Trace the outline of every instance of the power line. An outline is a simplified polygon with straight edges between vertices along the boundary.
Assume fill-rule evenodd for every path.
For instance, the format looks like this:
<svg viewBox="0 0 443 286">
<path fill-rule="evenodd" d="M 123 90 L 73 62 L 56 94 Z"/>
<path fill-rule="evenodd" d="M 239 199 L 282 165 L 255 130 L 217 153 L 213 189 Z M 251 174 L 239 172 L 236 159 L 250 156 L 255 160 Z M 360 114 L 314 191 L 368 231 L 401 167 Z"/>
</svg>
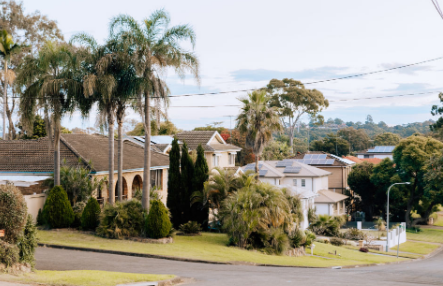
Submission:
<svg viewBox="0 0 443 286">
<path fill-rule="evenodd" d="M 323 80 L 316 81 L 305 83 L 303 85 L 308 85 L 335 81 L 359 77 L 380 73 L 387 72 L 412 66 L 435 61 L 443 59 L 443 57 L 435 58 L 423 61 L 405 65 L 400 66 L 382 70 L 374 71 L 352 75 Z M 256 88 L 236 90 L 215 92 L 203 93 L 188 94 L 174 95 L 166 96 L 170 98 L 179 97 L 201 96 L 206 95 L 216 95 L 221 94 L 236 93 L 247 92 L 262 89 L 263 88 Z M 8 97 L 11 98 L 21 98 L 19 97 Z M 139 99 L 134 97 L 129 99 Z M 150 97 L 153 98 L 159 98 L 157 97 Z M 42 98 L 35 98 L 38 99 L 44 99 Z"/>
<path fill-rule="evenodd" d="M 363 100 L 380 99 L 385 98 L 400 97 L 416 95 L 422 95 L 436 93 L 442 91 L 428 91 L 430 92 L 425 92 L 413 93 L 396 95 L 378 96 L 369 97 L 361 98 L 340 99 L 333 100 L 329 100 L 329 102 L 337 102 L 354 101 Z M 203 106 L 170 106 L 170 108 L 205 108 L 224 107 L 239 107 L 243 105 L 205 105 Z"/>
</svg>

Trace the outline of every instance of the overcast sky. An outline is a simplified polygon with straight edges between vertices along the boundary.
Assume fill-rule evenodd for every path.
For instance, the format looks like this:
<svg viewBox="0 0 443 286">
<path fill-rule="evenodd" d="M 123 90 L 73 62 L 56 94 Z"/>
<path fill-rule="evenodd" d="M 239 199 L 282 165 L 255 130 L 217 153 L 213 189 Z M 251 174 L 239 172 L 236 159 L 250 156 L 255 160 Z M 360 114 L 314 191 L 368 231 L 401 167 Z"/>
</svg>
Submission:
<svg viewBox="0 0 443 286">
<path fill-rule="evenodd" d="M 201 63 L 201 82 L 200 86 L 191 78 L 181 81 L 172 73 L 164 75 L 173 95 L 231 90 L 262 87 L 271 79 L 288 77 L 307 82 L 332 78 L 413 63 L 443 56 L 443 22 L 430 0 L 343 0 L 231 1 L 201 1 L 83 0 L 23 0 L 27 12 L 38 10 L 57 22 L 67 40 L 74 34 L 84 31 L 101 41 L 107 38 L 110 18 L 122 13 L 130 15 L 139 21 L 147 17 L 155 10 L 163 8 L 171 14 L 171 25 L 188 23 L 194 28 L 197 38 L 195 51 Z M 323 114 L 325 119 L 339 117 L 346 121 L 364 121 L 367 114 L 371 114 L 375 122 L 384 121 L 390 125 L 422 121 L 432 118 L 430 111 L 432 104 L 438 104 L 438 91 L 443 91 L 443 60 L 390 72 L 351 79 L 307 86 L 322 91 L 328 100 L 404 94 L 437 91 L 433 94 L 357 101 L 333 102 Z M 179 128 L 190 129 L 216 121 L 224 121 L 229 128 L 229 115 L 238 115 L 238 107 L 197 108 L 191 107 L 186 108 L 173 106 L 230 105 L 239 104 L 237 98 L 246 95 L 239 93 L 228 94 L 173 98 L 169 112 L 171 119 Z M 75 116 L 71 119 L 65 119 L 62 123 L 70 128 L 75 126 L 84 128 L 90 125 L 94 118 L 84 122 Z M 135 113 L 130 118 L 140 119 Z"/>
</svg>

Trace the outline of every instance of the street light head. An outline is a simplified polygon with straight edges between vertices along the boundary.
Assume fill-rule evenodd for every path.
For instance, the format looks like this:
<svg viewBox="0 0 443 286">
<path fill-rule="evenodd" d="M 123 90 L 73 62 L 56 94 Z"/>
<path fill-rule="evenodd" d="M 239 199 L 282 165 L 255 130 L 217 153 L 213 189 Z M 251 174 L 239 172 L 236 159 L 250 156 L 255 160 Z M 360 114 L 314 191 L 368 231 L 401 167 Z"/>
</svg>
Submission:
<svg viewBox="0 0 443 286">
<path fill-rule="evenodd" d="M 406 185 L 410 185 L 412 183 L 408 182 L 405 182 Z"/>
</svg>

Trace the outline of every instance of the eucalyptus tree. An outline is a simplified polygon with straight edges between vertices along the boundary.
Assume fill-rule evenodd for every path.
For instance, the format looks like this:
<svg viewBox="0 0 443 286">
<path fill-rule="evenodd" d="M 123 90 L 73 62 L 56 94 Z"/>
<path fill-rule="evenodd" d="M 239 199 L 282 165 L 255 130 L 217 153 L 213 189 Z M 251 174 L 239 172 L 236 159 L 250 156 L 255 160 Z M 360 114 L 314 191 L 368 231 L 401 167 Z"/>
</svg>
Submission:
<svg viewBox="0 0 443 286">
<path fill-rule="evenodd" d="M 270 105 L 278 107 L 281 118 L 289 118 L 287 123 L 290 137 L 289 144 L 293 153 L 293 139 L 297 125 L 304 114 L 308 114 L 312 116 L 316 116 L 321 111 L 329 106 L 329 102 L 328 101 L 321 92 L 315 89 L 312 90 L 306 89 L 302 82 L 292 79 L 286 78 L 282 80 L 272 79 L 267 86 L 267 90 L 271 98 Z"/>
<path fill-rule="evenodd" d="M 241 134 L 246 134 L 246 146 L 251 148 L 255 156 L 255 161 L 256 165 L 255 169 L 257 174 L 259 173 L 259 158 L 268 142 L 272 139 L 272 133 L 277 132 L 282 130 L 282 126 L 279 117 L 279 109 L 276 107 L 271 107 L 269 104 L 270 99 L 266 94 L 265 90 L 250 92 L 247 97 L 240 100 L 243 104 L 241 111 L 237 118 L 237 128 Z"/>
<path fill-rule="evenodd" d="M 3 140 L 6 140 L 6 119 L 8 102 L 7 93 L 8 83 L 11 82 L 14 75 L 12 71 L 8 71 L 8 66 L 11 61 L 12 56 L 18 53 L 22 50 L 22 46 L 15 43 L 11 35 L 5 30 L 0 30 L 0 55 L 3 59 L 4 70 L 3 73 L 3 89 L 4 87 L 3 94 Z M 9 129 L 11 130 L 11 121 Z M 12 123 L 12 130 L 14 127 Z"/>
<path fill-rule="evenodd" d="M 73 112 L 75 107 L 75 97 L 83 92 L 83 88 L 79 79 L 80 61 L 72 46 L 66 44 L 53 41 L 49 41 L 44 44 L 36 56 L 27 56 L 18 69 L 16 83 L 22 88 L 20 101 L 21 121 L 28 133 L 32 135 L 32 127 L 36 109 L 43 108 L 45 113 L 45 124 L 47 129 L 48 137 L 53 138 L 54 158 L 54 185 L 60 185 L 60 148 L 61 120 L 64 115 Z"/>
<path fill-rule="evenodd" d="M 198 61 L 194 53 L 183 48 L 181 44 L 185 42 L 190 42 L 193 48 L 195 44 L 195 34 L 192 28 L 188 25 L 180 25 L 169 27 L 170 18 L 167 12 L 163 10 L 157 10 L 150 15 L 147 19 L 139 23 L 133 18 L 127 15 L 120 15 L 111 20 L 111 34 L 119 37 L 132 44 L 135 49 L 134 55 L 135 59 L 137 74 L 142 81 L 140 85 L 139 99 L 141 118 L 142 116 L 145 131 L 144 170 L 142 204 L 145 209 L 149 209 L 150 175 L 150 137 L 151 133 L 150 114 L 150 100 L 157 98 L 167 99 L 167 87 L 160 77 L 163 72 L 169 68 L 173 68 L 180 77 L 184 77 L 186 72 L 191 72 L 198 82 Z"/>
<path fill-rule="evenodd" d="M 122 130 L 125 111 L 135 93 L 137 85 L 137 80 L 133 63 L 133 58 L 128 46 L 123 42 L 113 38 L 108 39 L 104 45 L 98 45 L 94 38 L 86 34 L 82 33 L 72 37 L 71 42 L 78 42 L 86 45 L 89 51 L 89 55 L 84 62 L 85 74 L 83 81 L 84 89 L 84 97 L 88 98 L 91 97 L 93 102 L 97 103 L 100 118 L 106 123 L 108 130 L 109 164 L 109 168 L 108 191 L 110 203 L 115 203 L 114 172 L 114 125 L 115 119 L 117 119 L 118 129 L 118 197 L 120 202 L 122 200 L 123 164 L 123 139 Z"/>
</svg>

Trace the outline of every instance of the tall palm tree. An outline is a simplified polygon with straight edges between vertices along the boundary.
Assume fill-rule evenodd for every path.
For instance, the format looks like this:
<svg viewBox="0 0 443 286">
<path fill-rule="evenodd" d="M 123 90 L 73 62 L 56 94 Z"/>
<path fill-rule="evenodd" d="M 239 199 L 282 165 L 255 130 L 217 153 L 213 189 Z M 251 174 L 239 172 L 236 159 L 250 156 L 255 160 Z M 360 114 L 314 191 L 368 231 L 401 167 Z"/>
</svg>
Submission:
<svg viewBox="0 0 443 286">
<path fill-rule="evenodd" d="M 139 23 L 133 18 L 127 15 L 121 15 L 111 20 L 111 34 L 120 37 L 134 46 L 135 52 L 137 74 L 142 80 L 140 87 L 139 99 L 145 131 L 144 168 L 142 202 L 144 209 L 149 209 L 150 177 L 150 166 L 151 162 L 150 151 L 151 146 L 150 141 L 151 132 L 150 115 L 150 100 L 154 98 L 167 98 L 165 83 L 160 78 L 160 74 L 168 67 L 174 68 L 177 74 L 182 77 L 189 71 L 198 79 L 198 61 L 195 55 L 191 52 L 185 50 L 181 45 L 182 42 L 189 41 L 194 48 L 195 40 L 195 34 L 192 28 L 187 25 L 180 25 L 169 28 L 170 16 L 163 10 L 158 10 L 152 13 L 150 17 Z"/>
<path fill-rule="evenodd" d="M 254 91 L 246 96 L 248 97 L 240 100 L 243 104 L 241 111 L 237 118 L 237 127 L 241 133 L 246 135 L 246 147 L 250 147 L 255 155 L 256 165 L 255 169 L 257 174 L 259 173 L 259 158 L 262 153 L 265 146 L 272 138 L 272 133 L 283 130 L 279 119 L 278 110 L 276 107 L 269 107 L 269 102 L 270 98 L 266 96 L 266 91 L 262 90 L 258 91 Z"/>
<path fill-rule="evenodd" d="M 118 129 L 118 174 L 117 189 L 119 201 L 122 201 L 123 187 L 123 141 L 122 130 L 125 111 L 135 93 L 136 84 L 137 80 L 133 63 L 133 58 L 126 44 L 113 38 L 109 39 L 104 46 L 99 46 L 93 37 L 83 33 L 72 37 L 71 42 L 79 42 L 88 46 L 90 53 L 85 63 L 89 68 L 85 71 L 84 84 L 85 97 L 91 97 L 98 103 L 99 117 L 103 118 L 108 128 L 109 162 L 109 171 L 108 188 L 109 200 L 112 205 L 115 201 L 114 174 L 114 125 L 115 119 L 117 119 Z"/>
<path fill-rule="evenodd" d="M 3 77 L 4 90 L 3 93 L 3 140 L 6 140 L 6 126 L 7 100 L 7 96 L 8 78 L 10 82 L 11 77 L 8 72 L 8 65 L 10 62 L 13 55 L 18 53 L 22 50 L 22 46 L 15 44 L 11 35 L 5 30 L 0 30 L 0 55 L 3 59 L 4 68 Z"/>
<path fill-rule="evenodd" d="M 73 112 L 75 107 L 75 97 L 82 92 L 82 86 L 78 74 L 80 62 L 76 54 L 70 45 L 54 42 L 46 42 L 37 55 L 25 58 L 24 62 L 19 66 L 16 80 L 17 84 L 25 89 L 20 98 L 20 109 L 24 125 L 30 127 L 34 119 L 36 108 L 43 108 L 45 112 L 45 118 L 48 136 L 51 140 L 53 137 L 54 157 L 54 185 L 60 185 L 60 149 L 61 119 L 65 114 Z M 30 134 L 32 134 L 32 128 L 29 128 Z"/>
</svg>

